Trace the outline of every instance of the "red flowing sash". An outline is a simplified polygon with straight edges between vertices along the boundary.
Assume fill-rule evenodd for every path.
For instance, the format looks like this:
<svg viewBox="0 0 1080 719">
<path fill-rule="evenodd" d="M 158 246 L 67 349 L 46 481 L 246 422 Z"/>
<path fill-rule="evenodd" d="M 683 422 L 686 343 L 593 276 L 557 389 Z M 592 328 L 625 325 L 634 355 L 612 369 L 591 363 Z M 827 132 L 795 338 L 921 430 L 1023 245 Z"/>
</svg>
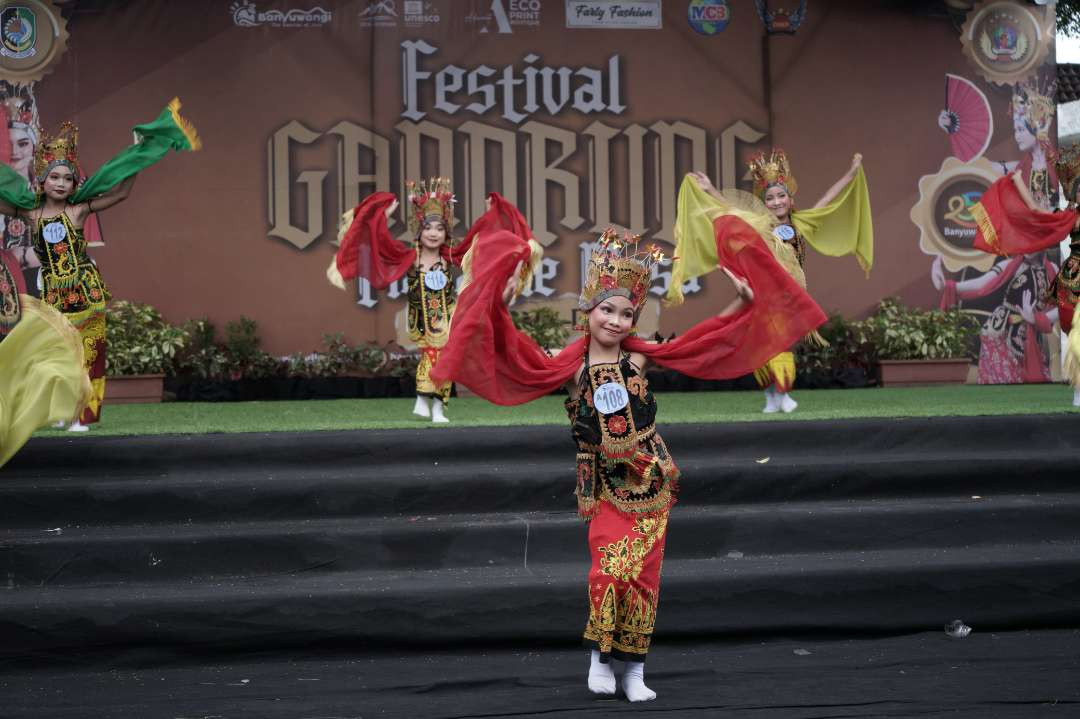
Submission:
<svg viewBox="0 0 1080 719">
<path fill-rule="evenodd" d="M 750 373 L 772 357 L 788 348 L 827 319 L 821 309 L 776 261 L 754 229 L 735 216 L 723 216 L 714 222 L 719 263 L 747 280 L 756 298 L 732 315 L 708 318 L 673 341 L 657 345 L 633 337 L 623 341 L 624 350 L 641 353 L 659 364 L 701 379 L 726 379 Z M 455 380 L 496 405 L 514 405 L 536 399 L 566 384 L 580 367 L 587 344 L 584 336 L 551 358 L 529 336 L 515 328 L 501 295 L 518 262 L 528 260 L 530 250 L 526 241 L 506 230 L 476 237 L 473 258 L 473 281 L 459 298 L 448 342 L 431 374 L 436 382 Z"/>
<path fill-rule="evenodd" d="M 1014 183 L 1013 176 L 1009 174 L 998 179 L 984 192 L 979 203 L 973 206 L 972 212 L 977 224 L 977 234 L 974 247 L 979 250 L 997 255 L 1008 256 L 1037 252 L 1057 245 L 1069 232 L 1080 215 L 1073 209 L 1056 212 L 1033 211 L 1026 203 Z"/>
</svg>

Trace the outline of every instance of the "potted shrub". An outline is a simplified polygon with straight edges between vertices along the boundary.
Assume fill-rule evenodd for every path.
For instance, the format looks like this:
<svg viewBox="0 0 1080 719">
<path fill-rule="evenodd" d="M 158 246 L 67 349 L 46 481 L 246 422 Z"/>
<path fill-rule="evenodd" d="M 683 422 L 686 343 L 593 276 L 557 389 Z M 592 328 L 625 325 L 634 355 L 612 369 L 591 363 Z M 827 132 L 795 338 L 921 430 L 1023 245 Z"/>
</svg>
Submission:
<svg viewBox="0 0 1080 719">
<path fill-rule="evenodd" d="M 925 310 L 906 307 L 895 298 L 888 298 L 882 301 L 875 313 L 859 324 L 862 335 L 873 347 L 877 360 L 882 384 L 888 386 L 946 383 L 962 383 L 966 381 L 980 325 L 974 317 L 958 310 Z"/>
<path fill-rule="evenodd" d="M 110 403 L 161 402 L 165 374 L 172 369 L 175 358 L 185 345 L 186 335 L 184 331 L 165 322 L 158 311 L 149 305 L 122 300 L 114 303 L 108 308 L 106 329 L 108 349 L 106 357 L 107 389 L 105 402 Z"/>
</svg>

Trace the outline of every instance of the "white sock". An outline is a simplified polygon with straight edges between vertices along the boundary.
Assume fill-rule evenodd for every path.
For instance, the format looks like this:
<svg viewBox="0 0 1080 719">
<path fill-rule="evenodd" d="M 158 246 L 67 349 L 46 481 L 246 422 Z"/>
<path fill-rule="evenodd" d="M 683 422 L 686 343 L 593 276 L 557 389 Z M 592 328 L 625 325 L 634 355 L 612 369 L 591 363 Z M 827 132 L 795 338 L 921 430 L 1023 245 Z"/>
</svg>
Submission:
<svg viewBox="0 0 1080 719">
<path fill-rule="evenodd" d="M 626 662 L 622 678 L 622 686 L 628 700 L 632 702 L 650 701 L 656 698 L 656 692 L 648 688 L 644 682 L 644 662 Z"/>
<path fill-rule="evenodd" d="M 431 411 L 432 421 L 435 423 L 448 423 L 449 419 L 444 415 L 444 403 L 438 399 L 433 399 L 431 405 Z"/>
<path fill-rule="evenodd" d="M 430 400 L 424 396 L 417 396 L 413 411 L 414 414 L 428 419 L 431 415 Z"/>
<path fill-rule="evenodd" d="M 1072 404 L 1075 406 L 1080 407 L 1080 388 L 1076 388 L 1078 389 L 1074 389 L 1074 395 Z"/>
<path fill-rule="evenodd" d="M 596 650 L 592 650 L 591 654 L 590 665 L 588 676 L 588 687 L 590 691 L 596 694 L 607 695 L 614 695 L 616 690 L 616 681 L 613 669 L 610 663 L 605 664 L 600 661 L 600 652 Z"/>
<path fill-rule="evenodd" d="M 76 420 L 67 429 L 67 431 L 72 432 L 85 432 L 89 431 L 90 427 Z"/>
<path fill-rule="evenodd" d="M 779 399 L 775 391 L 772 386 L 765 389 L 766 403 L 762 413 L 775 413 L 780 410 Z"/>
<path fill-rule="evenodd" d="M 788 393 L 783 393 L 778 396 L 780 409 L 785 413 L 791 413 L 798 407 L 798 403 L 793 399 L 792 399 Z"/>
<path fill-rule="evenodd" d="M 62 420 L 52 425 L 53 428 L 59 429 L 63 429 L 67 426 L 68 422 L 64 420 Z"/>
</svg>

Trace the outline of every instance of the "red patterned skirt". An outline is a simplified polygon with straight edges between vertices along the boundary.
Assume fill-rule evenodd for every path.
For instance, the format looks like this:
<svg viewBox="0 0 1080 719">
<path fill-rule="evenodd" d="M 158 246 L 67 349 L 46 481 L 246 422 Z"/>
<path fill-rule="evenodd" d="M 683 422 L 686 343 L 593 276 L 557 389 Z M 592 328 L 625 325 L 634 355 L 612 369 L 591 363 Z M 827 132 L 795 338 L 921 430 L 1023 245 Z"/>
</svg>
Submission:
<svg viewBox="0 0 1080 719">
<path fill-rule="evenodd" d="M 660 579 L 669 510 L 648 514 L 628 514 L 619 512 L 608 502 L 601 499 L 590 522 L 588 538 L 591 561 L 588 590 L 589 602 L 589 616 L 584 635 L 585 646 L 600 651 L 603 663 L 612 657 L 626 661 L 644 662 L 650 645 L 658 604 Z"/>
</svg>

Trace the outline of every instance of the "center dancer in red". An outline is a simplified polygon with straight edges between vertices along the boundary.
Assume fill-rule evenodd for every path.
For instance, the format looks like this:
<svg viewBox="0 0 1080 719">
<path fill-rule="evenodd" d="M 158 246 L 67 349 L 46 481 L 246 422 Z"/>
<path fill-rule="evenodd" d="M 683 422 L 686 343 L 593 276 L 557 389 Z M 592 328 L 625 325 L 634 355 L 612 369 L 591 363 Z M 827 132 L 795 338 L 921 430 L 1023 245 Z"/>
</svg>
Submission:
<svg viewBox="0 0 1080 719">
<path fill-rule="evenodd" d="M 728 378 L 749 373 L 825 321 L 825 314 L 776 261 L 754 229 L 736 217 L 724 216 L 714 222 L 718 260 L 734 284 L 738 297 L 720 312 L 669 343 L 655 344 L 633 337 L 634 325 L 648 297 L 651 267 L 664 259 L 656 246 L 640 253 L 637 238 L 606 230 L 590 260 L 579 305 L 588 315 L 587 334 L 552 358 L 512 323 L 507 307 L 520 285 L 520 271 L 529 256 L 528 244 L 504 231 L 478 237 L 471 251 L 472 282 L 461 292 L 449 340 L 431 374 L 436 381 L 455 380 L 492 402 L 504 405 L 521 404 L 564 387 L 570 392 L 566 405 L 577 449 L 577 510 L 589 523 L 588 615 L 583 642 L 592 651 L 587 685 L 594 694 L 615 694 L 616 680 L 610 658 L 626 662 L 620 683 L 629 701 L 647 701 L 657 695 L 644 684 L 644 663 L 650 646 L 659 599 L 660 576 L 670 508 L 675 501 L 679 472 L 655 426 L 656 402 L 644 374 L 648 360 L 706 380 Z"/>
</svg>

